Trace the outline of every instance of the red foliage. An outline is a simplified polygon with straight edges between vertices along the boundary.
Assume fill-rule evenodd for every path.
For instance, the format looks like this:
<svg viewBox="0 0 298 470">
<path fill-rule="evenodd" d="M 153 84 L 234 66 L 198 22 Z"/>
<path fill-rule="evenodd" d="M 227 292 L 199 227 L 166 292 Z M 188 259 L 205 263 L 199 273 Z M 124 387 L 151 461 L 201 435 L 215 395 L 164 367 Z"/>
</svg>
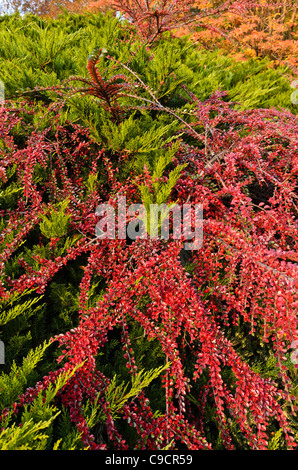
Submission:
<svg viewBox="0 0 298 470">
<path fill-rule="evenodd" d="M 5 180 L 7 167 L 17 164 L 18 177 L 25 189 L 13 213 L 8 210 L 1 214 L 8 220 L 1 239 L 14 229 L 15 235 L 1 255 L 1 295 L 7 296 L 35 287 L 40 294 L 52 278 L 69 260 L 76 259 L 83 253 L 89 254 L 80 286 L 79 326 L 56 337 L 61 349 L 59 360 L 63 365 L 21 396 L 15 408 L 31 401 L 38 392 L 54 381 L 58 373 L 84 363 L 60 393 L 60 398 L 80 432 L 85 446 L 91 449 L 105 449 L 105 444 L 98 443 L 89 428 L 83 414 L 84 400 L 98 401 L 105 415 L 108 438 L 115 448 L 127 449 L 128 445 L 117 429 L 104 393 L 110 381 L 96 366 L 96 356 L 107 343 L 109 332 L 120 326 L 122 333 L 123 353 L 129 373 L 134 375 L 137 369 L 130 337 L 129 325 L 132 319 L 140 324 L 148 341 L 157 340 L 170 366 L 162 378 L 165 392 L 166 412 L 162 417 L 155 417 L 144 391 L 134 400 L 127 402 L 120 412 L 123 418 L 138 431 L 138 448 L 154 449 L 163 448 L 173 440 L 173 447 L 182 441 L 190 449 L 208 449 L 212 447 L 204 435 L 204 411 L 208 397 L 214 405 L 221 436 L 227 449 L 233 448 L 228 419 L 233 417 L 251 449 L 266 449 L 268 445 L 268 429 L 271 419 L 275 418 L 284 431 L 288 449 L 296 446 L 279 399 L 292 403 L 284 356 L 290 343 L 297 339 L 298 272 L 297 261 L 297 176 L 298 168 L 297 145 L 298 127 L 296 117 L 285 111 L 267 110 L 235 111 L 231 105 L 222 100 L 223 94 L 216 94 L 203 104 L 190 93 L 191 101 L 197 105 L 192 112 L 193 122 L 183 130 L 199 141 L 197 147 L 182 142 L 175 163 L 188 163 L 173 193 L 173 198 L 182 204 L 187 200 L 193 204 L 204 203 L 204 241 L 202 249 L 192 252 L 193 271 L 191 279 L 179 259 L 183 241 L 141 240 L 128 245 L 125 240 L 100 240 L 93 237 L 96 220 L 95 209 L 103 199 L 103 189 L 95 190 L 86 196 L 82 168 L 87 167 L 95 174 L 98 161 L 105 161 L 110 185 L 109 202 L 115 205 L 115 194 L 119 191 L 126 195 L 128 202 L 139 202 L 133 178 L 122 185 L 117 180 L 117 168 L 102 151 L 95 150 L 87 131 L 73 124 L 71 132 L 57 125 L 56 140 L 47 140 L 48 129 L 30 134 L 22 149 L 17 148 L 9 134 L 20 119 L 17 109 L 4 108 L 1 114 L 1 132 L 7 148 L 1 150 L 1 177 Z M 37 269 L 23 264 L 25 272 L 16 279 L 5 278 L 5 263 L 51 205 L 42 203 L 45 191 L 50 201 L 70 199 L 71 233 L 80 233 L 82 237 L 62 256 L 55 255 L 55 239 L 51 259 L 42 259 L 36 255 Z M 228 339 L 227 331 L 241 323 L 249 325 L 251 336 L 256 329 L 265 342 L 273 345 L 283 387 L 257 373 L 236 353 L 234 344 Z M 89 294 L 94 277 L 104 279 L 107 286 L 105 293 L 95 306 L 90 307 Z M 33 171 L 37 164 L 52 169 L 43 189 L 33 182 Z M 205 379 L 196 407 L 189 400 L 189 394 L 204 375 Z M 193 371 L 185 370 L 185 356 L 192 357 Z M 233 381 L 226 381 L 224 372 L 228 368 Z"/>
<path fill-rule="evenodd" d="M 233 10 L 251 3 L 251 0 L 240 1 L 226 1 L 221 5 L 212 7 L 204 4 L 202 9 L 201 2 L 194 2 L 191 0 L 164 0 L 160 1 L 154 0 L 149 1 L 141 0 L 111 0 L 106 4 L 110 5 L 111 9 L 120 11 L 124 16 L 128 20 L 136 27 L 139 35 L 146 43 L 151 44 L 164 32 L 179 28 L 192 23 L 198 23 L 203 19 L 215 15 L 222 14 L 222 12 Z M 89 3 L 89 9 L 94 10 L 102 8 L 102 0 Z"/>
</svg>

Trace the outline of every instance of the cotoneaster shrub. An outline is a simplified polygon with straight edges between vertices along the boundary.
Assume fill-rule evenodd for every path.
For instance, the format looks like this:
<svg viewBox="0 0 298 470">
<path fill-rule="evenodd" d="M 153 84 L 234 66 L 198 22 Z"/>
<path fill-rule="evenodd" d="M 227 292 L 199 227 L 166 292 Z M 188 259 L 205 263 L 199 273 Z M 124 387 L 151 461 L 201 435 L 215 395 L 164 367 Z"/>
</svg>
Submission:
<svg viewBox="0 0 298 470">
<path fill-rule="evenodd" d="M 168 101 L 164 98 L 168 90 L 151 85 L 133 57 L 129 63 L 102 51 L 89 59 L 90 96 L 86 96 L 78 75 L 54 88 L 44 87 L 7 102 L 1 109 L 1 285 L 1 339 L 6 345 L 7 359 L 0 380 L 2 402 L 0 443 L 3 449 L 245 449 L 296 448 L 297 429 L 293 418 L 297 407 L 296 369 L 291 359 L 291 343 L 297 339 L 297 117 L 288 110 L 266 109 L 238 109 L 223 92 L 214 93 L 206 100 L 199 99 L 182 81 L 173 86 Z M 204 241 L 200 249 L 185 253 L 183 240 L 101 240 L 95 237 L 96 207 L 103 202 L 117 207 L 118 194 L 127 196 L 127 204 L 159 200 L 167 193 L 167 203 L 202 203 L 204 208 Z M 97 91 L 98 86 L 116 98 L 113 104 Z M 111 106 L 117 106 L 119 121 L 111 111 Z M 149 52 L 139 47 L 144 62 Z M 113 93 L 121 73 L 122 85 Z M 153 50 L 152 70 L 156 67 Z"/>
</svg>

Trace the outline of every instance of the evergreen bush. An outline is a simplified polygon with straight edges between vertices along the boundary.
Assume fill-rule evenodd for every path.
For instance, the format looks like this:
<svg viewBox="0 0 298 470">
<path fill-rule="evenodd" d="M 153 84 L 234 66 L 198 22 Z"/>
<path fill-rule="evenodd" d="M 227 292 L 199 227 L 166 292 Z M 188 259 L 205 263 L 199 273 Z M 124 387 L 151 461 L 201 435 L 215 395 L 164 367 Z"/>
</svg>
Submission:
<svg viewBox="0 0 298 470">
<path fill-rule="evenodd" d="M 237 62 L 216 52 L 198 50 L 187 37 L 173 38 L 167 31 L 149 47 L 141 42 L 135 30 L 109 14 L 65 14 L 55 19 L 13 15 L 0 18 L 0 79 L 5 82 L 6 100 L 0 111 L 0 339 L 5 345 L 5 364 L 0 366 L 0 446 L 1 450 L 168 449 L 293 449 L 297 443 L 297 424 L 294 419 L 297 402 L 297 369 L 291 358 L 290 346 L 297 337 L 297 130 L 297 107 L 290 102 L 291 90 L 283 68 L 269 69 L 266 59 Z M 95 235 L 98 205 L 108 203 L 117 210 L 117 195 L 125 195 L 127 204 L 143 204 L 149 210 L 151 204 L 204 204 L 204 246 L 185 255 L 183 240 L 160 240 L 98 239 Z"/>
</svg>

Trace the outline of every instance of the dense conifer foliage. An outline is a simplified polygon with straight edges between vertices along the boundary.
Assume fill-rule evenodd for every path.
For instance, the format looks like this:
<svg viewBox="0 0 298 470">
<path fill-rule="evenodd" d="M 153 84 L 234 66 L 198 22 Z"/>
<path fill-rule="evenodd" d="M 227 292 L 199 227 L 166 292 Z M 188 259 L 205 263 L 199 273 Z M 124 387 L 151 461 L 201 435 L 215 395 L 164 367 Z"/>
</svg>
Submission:
<svg viewBox="0 0 298 470">
<path fill-rule="evenodd" d="M 151 42 L 133 25 L 108 13 L 66 13 L 56 18 L 13 15 L 0 17 L 0 78 L 4 84 L 5 98 L 0 107 L 0 339 L 5 347 L 5 359 L 0 366 L 0 450 L 166 449 L 257 450 L 295 449 L 297 442 L 297 412 L 298 200 L 298 133 L 297 110 L 286 65 L 271 67 L 268 57 L 238 61 L 218 51 L 201 50 L 189 37 L 176 37 L 168 30 L 160 30 Z M 144 204 L 150 218 L 152 205 L 203 207 L 203 242 L 192 250 L 186 250 L 187 236 L 175 237 L 175 214 L 169 215 L 169 238 L 153 237 L 148 224 L 146 235 L 131 240 L 126 229 L 130 224 L 141 224 L 137 211 L 127 212 L 125 222 L 119 214 L 119 198 L 125 198 L 127 208 L 134 204 Z M 100 204 L 108 204 L 115 215 L 115 237 L 97 237 Z"/>
</svg>

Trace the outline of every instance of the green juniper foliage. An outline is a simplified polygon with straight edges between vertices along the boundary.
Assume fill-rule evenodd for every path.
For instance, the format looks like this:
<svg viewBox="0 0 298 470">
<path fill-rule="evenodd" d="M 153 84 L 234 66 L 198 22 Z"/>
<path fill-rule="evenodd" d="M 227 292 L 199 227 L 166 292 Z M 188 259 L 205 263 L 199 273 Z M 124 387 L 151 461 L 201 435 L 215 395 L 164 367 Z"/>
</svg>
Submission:
<svg viewBox="0 0 298 470">
<path fill-rule="evenodd" d="M 235 101 L 239 101 L 242 108 L 280 106 L 288 108 L 293 112 L 297 111 L 290 101 L 290 84 L 279 74 L 285 72 L 284 68 L 277 71 L 267 68 L 268 60 L 251 60 L 242 63 L 216 52 L 203 51 L 192 47 L 187 39 L 174 39 L 162 41 L 155 45 L 149 51 L 136 40 L 129 39 L 129 32 L 115 17 L 98 15 L 64 15 L 58 19 L 44 20 L 28 14 L 23 18 L 16 15 L 1 17 L 0 30 L 0 79 L 4 81 L 7 98 L 23 90 L 58 85 L 61 81 L 73 75 L 86 76 L 86 59 L 94 49 L 102 47 L 107 49 L 109 55 L 124 63 L 130 60 L 130 66 L 149 87 L 156 92 L 156 97 L 168 103 L 179 105 L 183 102 L 177 92 L 180 83 L 187 85 L 190 91 L 196 93 L 199 99 L 205 99 L 214 91 L 221 87 L 229 92 L 229 97 Z M 29 95 L 39 99 L 54 99 L 53 92 L 35 92 Z M 108 65 L 106 60 L 101 62 L 111 70 L 112 64 Z"/>
<path fill-rule="evenodd" d="M 76 368 L 72 371 L 67 373 L 64 372 L 57 377 L 54 386 L 50 385 L 44 394 L 40 392 L 35 399 L 29 406 L 25 405 L 21 418 L 21 426 L 17 425 L 13 420 L 12 414 L 8 414 L 5 418 L 5 426 L 0 435 L 0 450 L 44 450 L 49 449 L 49 445 L 55 451 L 59 445 L 59 441 L 52 442 L 52 438 L 53 422 L 60 413 L 57 407 L 53 403 L 54 398 L 67 382 L 74 374 L 76 370 Z M 26 376 L 41 357 L 46 346 L 34 352 L 30 352 L 24 363 L 22 368 L 16 368 L 14 364 L 10 376 L 7 377 L 2 375 L 0 385 L 5 390 L 16 391 L 18 386 L 23 386 Z M 14 376 L 20 376 L 20 380 L 16 380 Z M 24 376 L 22 384 L 22 375 Z"/>
</svg>

